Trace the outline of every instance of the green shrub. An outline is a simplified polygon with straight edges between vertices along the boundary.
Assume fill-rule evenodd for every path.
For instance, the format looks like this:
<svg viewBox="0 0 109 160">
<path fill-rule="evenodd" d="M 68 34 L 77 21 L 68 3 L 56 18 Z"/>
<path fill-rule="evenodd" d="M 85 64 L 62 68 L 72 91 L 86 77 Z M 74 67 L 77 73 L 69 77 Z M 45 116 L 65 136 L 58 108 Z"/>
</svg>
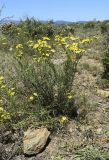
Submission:
<svg viewBox="0 0 109 160">
<path fill-rule="evenodd" d="M 1 44 L 1 48 L 5 48 L 3 45 L 4 42 L 8 50 L 11 49 L 9 54 L 11 54 L 14 68 L 14 74 L 15 80 L 13 77 L 12 82 L 15 86 L 16 95 L 11 99 L 7 99 L 6 108 L 12 113 L 11 118 L 12 123 L 14 123 L 14 126 L 18 126 L 23 127 L 34 123 L 36 125 L 49 125 L 52 129 L 52 125 L 56 126 L 59 121 L 60 116 L 69 117 L 77 116 L 77 108 L 73 106 L 75 106 L 75 94 L 73 88 L 73 82 L 77 68 L 77 65 L 84 51 L 83 46 L 87 47 L 92 40 L 88 38 L 84 39 L 73 36 L 68 36 L 64 37 L 61 35 L 55 35 L 58 31 L 64 35 L 69 35 L 69 29 L 71 33 L 73 26 L 61 25 L 63 26 L 56 26 L 51 22 L 43 24 L 32 19 L 31 20 L 27 19 L 26 21 L 22 21 L 19 25 L 5 25 L 2 33 Z M 2 93 L 2 97 L 7 94 Z"/>
<path fill-rule="evenodd" d="M 28 91 L 27 95 L 29 103 L 37 104 L 37 106 L 42 106 L 47 108 L 51 110 L 51 115 L 57 115 L 66 114 L 70 115 L 73 114 L 72 111 L 74 104 L 74 94 L 72 88 L 74 78 L 76 71 L 76 69 L 78 62 L 82 55 L 83 50 L 79 47 L 78 43 L 73 43 L 68 46 L 68 43 L 66 39 L 60 36 L 56 36 L 54 43 L 54 50 L 52 47 L 49 43 L 49 37 L 44 37 L 41 41 L 41 39 L 37 41 L 37 43 L 32 42 L 32 46 L 35 51 L 35 55 L 33 55 L 32 59 L 24 53 L 22 55 L 21 53 L 23 49 L 21 45 L 17 45 L 16 57 L 19 64 L 18 70 L 17 72 L 19 75 L 25 87 L 24 92 Z M 56 54 L 61 51 L 65 58 L 60 67 L 58 64 L 54 64 L 55 58 L 54 60 L 55 54 Z"/>
<path fill-rule="evenodd" d="M 105 34 L 109 33 L 109 21 L 103 21 L 101 24 L 101 33 L 104 34 Z"/>
<path fill-rule="evenodd" d="M 92 146 L 89 146 L 85 148 L 78 151 L 77 152 L 75 156 L 74 160 L 109 160 L 109 154 Z"/>
<path fill-rule="evenodd" d="M 83 29 L 93 29 L 94 28 L 96 23 L 92 21 L 93 22 L 89 22 L 85 23 L 83 27 L 85 28 Z"/>
<path fill-rule="evenodd" d="M 99 88 L 104 89 L 109 88 L 109 83 L 108 79 L 99 78 L 97 81 L 97 85 L 99 85 Z"/>
<path fill-rule="evenodd" d="M 109 47 L 107 47 L 106 51 L 104 53 L 103 59 L 102 60 L 104 68 L 103 78 L 105 78 L 109 80 Z"/>
<path fill-rule="evenodd" d="M 0 125 L 10 120 L 11 118 L 9 113 L 7 111 L 6 113 L 6 109 L 5 111 L 3 107 L 0 107 Z"/>
<path fill-rule="evenodd" d="M 66 160 L 60 155 L 56 155 L 58 156 L 53 156 L 49 159 L 52 160 Z"/>
</svg>

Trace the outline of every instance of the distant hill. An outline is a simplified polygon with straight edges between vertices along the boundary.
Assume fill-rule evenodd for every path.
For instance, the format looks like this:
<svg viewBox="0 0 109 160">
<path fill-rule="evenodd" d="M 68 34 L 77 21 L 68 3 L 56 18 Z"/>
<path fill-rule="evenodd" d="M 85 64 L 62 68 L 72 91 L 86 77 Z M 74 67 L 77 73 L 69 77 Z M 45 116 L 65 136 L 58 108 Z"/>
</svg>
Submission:
<svg viewBox="0 0 109 160">
<path fill-rule="evenodd" d="M 62 24 L 70 24 L 75 22 L 66 21 L 60 20 L 55 21 L 54 23 L 59 25 Z"/>
<path fill-rule="evenodd" d="M 12 23 L 19 24 L 21 22 L 17 20 L 0 20 L 0 24 Z"/>
<path fill-rule="evenodd" d="M 58 20 L 53 22 L 57 25 L 65 24 L 69 24 L 80 23 L 85 23 L 89 21 L 80 21 L 74 22 L 61 20 Z M 11 22 L 17 24 L 21 23 L 20 22 L 19 20 L 2 20 L 1 19 L 0 24 L 11 23 Z M 47 23 L 49 21 L 40 21 L 43 23 Z"/>
</svg>

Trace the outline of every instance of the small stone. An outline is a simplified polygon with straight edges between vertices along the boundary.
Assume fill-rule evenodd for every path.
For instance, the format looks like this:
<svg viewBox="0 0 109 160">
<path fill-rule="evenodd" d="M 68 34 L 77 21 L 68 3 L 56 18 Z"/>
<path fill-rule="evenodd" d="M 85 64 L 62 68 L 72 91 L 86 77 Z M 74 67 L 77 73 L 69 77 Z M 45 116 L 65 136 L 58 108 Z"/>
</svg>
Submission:
<svg viewBox="0 0 109 160">
<path fill-rule="evenodd" d="M 48 128 L 42 128 L 38 129 L 29 129 L 25 132 L 24 133 L 23 144 L 24 154 L 29 155 L 33 155 L 37 154 L 42 151 L 47 142 L 48 138 L 50 134 L 50 132 L 46 129 Z"/>
<path fill-rule="evenodd" d="M 98 128 L 96 131 L 97 134 L 101 134 L 102 132 L 102 128 Z"/>
<path fill-rule="evenodd" d="M 99 89 L 97 92 L 97 94 L 103 98 L 108 98 L 109 96 L 109 90 L 104 90 L 100 89 L 102 90 Z"/>
</svg>

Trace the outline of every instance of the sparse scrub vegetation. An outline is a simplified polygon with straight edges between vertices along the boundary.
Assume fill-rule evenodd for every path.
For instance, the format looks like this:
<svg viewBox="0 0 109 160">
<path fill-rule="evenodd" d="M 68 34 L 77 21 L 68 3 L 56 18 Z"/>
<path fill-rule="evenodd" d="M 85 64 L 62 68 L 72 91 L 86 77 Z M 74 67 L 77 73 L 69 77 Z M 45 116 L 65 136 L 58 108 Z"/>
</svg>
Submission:
<svg viewBox="0 0 109 160">
<path fill-rule="evenodd" d="M 16 132 L 24 131 L 29 128 L 34 128 L 47 127 L 49 131 L 57 133 L 62 136 L 65 135 L 69 137 L 74 137 L 74 148 L 65 142 L 68 150 L 73 150 L 71 154 L 75 160 L 108 160 L 108 154 L 94 147 L 85 148 L 83 150 L 80 148 L 93 143 L 97 143 L 96 140 L 101 134 L 101 126 L 99 117 L 105 112 L 105 103 L 103 112 L 99 105 L 102 100 L 97 94 L 98 88 L 108 88 L 107 81 L 101 82 L 102 66 L 103 63 L 104 77 L 109 81 L 109 54 L 107 34 L 107 22 L 93 22 L 62 25 L 56 25 L 52 20 L 47 23 L 43 23 L 32 18 L 32 19 L 27 18 L 25 21 L 21 20 L 19 24 L 10 23 L 8 24 L 1 24 L 0 29 L 0 122 L 1 128 L 5 127 L 12 132 L 16 134 Z M 51 156 L 51 160 L 67 160 L 66 156 L 62 153 L 56 153 L 56 156 Z M 85 137 L 85 135 L 90 129 L 94 136 Z M 106 39 L 106 45 L 102 44 L 102 39 Z M 101 49 L 107 51 L 101 56 Z M 104 117 L 108 120 L 108 112 Z M 89 125 L 89 130 L 87 130 L 87 125 Z M 100 115 L 96 116 L 99 111 Z M 59 142 L 61 146 L 63 142 Z M 79 146 L 80 150 L 76 150 Z M 100 63 L 102 58 L 102 64 Z M 95 103 L 96 107 L 93 107 Z M 63 140 L 63 137 L 59 138 Z"/>
<path fill-rule="evenodd" d="M 108 154 L 103 152 L 103 151 L 98 149 L 98 148 L 92 146 L 88 146 L 88 147 L 81 150 L 77 151 L 77 155 L 75 156 L 74 160 L 98 160 L 96 159 L 103 160 L 108 160 L 109 159 L 109 155 Z"/>
<path fill-rule="evenodd" d="M 62 115 L 73 117 L 77 116 L 77 111 L 73 112 L 75 98 L 75 94 L 72 87 L 75 74 L 77 70 L 77 65 L 80 59 L 90 43 L 96 38 L 94 37 L 81 39 L 72 35 L 71 36 L 53 35 L 46 37 L 46 35 L 41 29 L 41 33 L 38 31 L 41 37 L 37 37 L 34 39 L 30 33 L 34 30 L 30 31 L 32 26 L 37 26 L 37 22 L 35 20 L 31 20 L 27 19 L 25 22 L 21 22 L 18 26 L 14 24 L 7 24 L 2 26 L 2 37 L 1 41 L 8 40 L 7 44 L 5 41 L 5 52 L 11 52 L 6 54 L 11 54 L 16 65 L 14 68 L 16 73 L 15 72 L 17 79 L 13 83 L 21 84 L 21 86 L 16 85 L 16 97 L 14 101 L 14 108 L 16 108 L 18 104 L 21 108 L 19 107 L 18 113 L 23 109 L 25 115 L 25 109 L 32 108 L 31 112 L 40 112 L 40 109 L 47 109 L 49 114 L 48 118 L 49 116 L 56 117 Z M 59 62 L 55 63 L 55 60 L 59 60 L 57 58 L 57 53 L 60 53 L 64 58 L 61 63 L 61 68 L 58 63 Z M 43 30 L 45 26 L 41 25 L 38 21 Z M 18 102 L 23 101 L 23 106 Z M 40 113 L 37 118 L 41 119 L 40 118 Z M 4 42 L 0 43 L 4 46 Z M 30 30 L 26 31 L 28 27 Z M 46 23 L 47 28 L 51 23 L 49 23 L 47 27 Z M 45 121 L 45 118 L 41 118 L 42 119 Z M 21 114 L 22 117 L 23 110 Z M 17 116 L 15 113 L 15 117 Z M 17 114 L 17 109 L 16 112 Z"/>
</svg>

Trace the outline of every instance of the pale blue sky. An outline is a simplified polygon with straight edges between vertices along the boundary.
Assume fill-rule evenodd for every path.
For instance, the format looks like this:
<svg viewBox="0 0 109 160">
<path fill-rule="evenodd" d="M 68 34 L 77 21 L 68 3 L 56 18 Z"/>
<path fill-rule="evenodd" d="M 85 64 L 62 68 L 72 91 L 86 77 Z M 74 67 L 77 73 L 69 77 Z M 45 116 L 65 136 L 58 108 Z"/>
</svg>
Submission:
<svg viewBox="0 0 109 160">
<path fill-rule="evenodd" d="M 109 19 L 109 0 L 0 0 L 0 6 L 5 5 L 5 7 L 2 13 L 2 17 L 11 16 L 15 17 L 12 19 L 17 19 L 22 18 L 26 16 L 33 17 L 33 15 L 36 19 L 45 20 L 51 20 L 49 19 L 58 20 L 76 21 L 87 20 L 93 20 L 95 17 L 98 21 L 99 20 Z"/>
</svg>

